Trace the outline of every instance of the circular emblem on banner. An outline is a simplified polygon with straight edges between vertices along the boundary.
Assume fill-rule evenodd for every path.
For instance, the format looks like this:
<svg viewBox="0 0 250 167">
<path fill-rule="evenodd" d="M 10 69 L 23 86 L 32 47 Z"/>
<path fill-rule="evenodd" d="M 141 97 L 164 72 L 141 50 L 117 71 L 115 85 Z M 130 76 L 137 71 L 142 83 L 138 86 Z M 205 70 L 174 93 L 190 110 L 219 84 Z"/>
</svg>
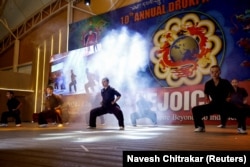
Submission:
<svg viewBox="0 0 250 167">
<path fill-rule="evenodd" d="M 164 87 L 178 87 L 184 85 L 193 85 L 201 83 L 203 77 L 209 74 L 211 65 L 220 64 L 224 56 L 223 32 L 221 30 L 219 25 L 211 18 L 206 15 L 199 13 L 181 13 L 170 18 L 163 22 L 153 35 L 153 45 L 150 52 L 150 68 L 151 72 L 160 85 Z"/>
</svg>

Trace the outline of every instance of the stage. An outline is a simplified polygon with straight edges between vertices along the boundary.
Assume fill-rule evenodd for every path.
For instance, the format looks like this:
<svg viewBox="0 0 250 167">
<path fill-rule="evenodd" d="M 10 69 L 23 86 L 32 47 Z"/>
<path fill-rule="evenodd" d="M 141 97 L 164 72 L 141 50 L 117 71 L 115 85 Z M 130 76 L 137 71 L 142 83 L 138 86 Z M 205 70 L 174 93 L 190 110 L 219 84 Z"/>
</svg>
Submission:
<svg viewBox="0 0 250 167">
<path fill-rule="evenodd" d="M 225 128 L 217 128 L 216 125 L 206 125 L 206 133 L 195 133 L 193 125 L 165 125 L 151 126 L 143 125 L 135 127 L 129 126 L 125 127 L 125 130 L 118 130 L 117 126 L 112 127 L 110 126 L 100 125 L 94 130 L 85 129 L 87 126 L 83 124 L 72 123 L 59 128 L 51 124 L 46 128 L 39 128 L 37 123 L 23 123 L 21 127 L 15 127 L 14 123 L 9 123 L 9 127 L 0 127 L 0 166 L 3 167 L 75 167 L 117 167 L 122 166 L 122 156 L 123 151 L 250 151 L 250 134 L 245 135 L 237 133 L 236 125 L 231 125 Z"/>
</svg>

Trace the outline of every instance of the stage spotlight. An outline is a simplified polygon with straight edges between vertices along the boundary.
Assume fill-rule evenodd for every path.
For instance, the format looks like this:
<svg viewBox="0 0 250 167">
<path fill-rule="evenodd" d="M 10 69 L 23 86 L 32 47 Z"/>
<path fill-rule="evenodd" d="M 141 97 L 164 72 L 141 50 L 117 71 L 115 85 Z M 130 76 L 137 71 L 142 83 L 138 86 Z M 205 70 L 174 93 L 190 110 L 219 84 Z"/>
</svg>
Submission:
<svg viewBox="0 0 250 167">
<path fill-rule="evenodd" d="M 90 4 L 90 0 L 85 0 L 85 5 L 89 6 Z"/>
</svg>

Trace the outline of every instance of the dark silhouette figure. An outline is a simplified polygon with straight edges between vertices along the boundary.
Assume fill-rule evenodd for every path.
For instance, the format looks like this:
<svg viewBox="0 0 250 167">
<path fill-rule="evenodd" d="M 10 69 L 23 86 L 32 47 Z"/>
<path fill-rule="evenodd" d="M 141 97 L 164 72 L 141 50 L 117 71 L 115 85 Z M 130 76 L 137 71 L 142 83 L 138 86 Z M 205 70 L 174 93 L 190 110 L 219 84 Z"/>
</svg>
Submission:
<svg viewBox="0 0 250 167">
<path fill-rule="evenodd" d="M 71 81 L 69 85 L 69 91 L 72 92 L 72 85 L 74 88 L 75 93 L 77 91 L 76 84 L 77 84 L 76 80 L 76 76 L 73 71 L 72 69 L 71 71 Z"/>
</svg>

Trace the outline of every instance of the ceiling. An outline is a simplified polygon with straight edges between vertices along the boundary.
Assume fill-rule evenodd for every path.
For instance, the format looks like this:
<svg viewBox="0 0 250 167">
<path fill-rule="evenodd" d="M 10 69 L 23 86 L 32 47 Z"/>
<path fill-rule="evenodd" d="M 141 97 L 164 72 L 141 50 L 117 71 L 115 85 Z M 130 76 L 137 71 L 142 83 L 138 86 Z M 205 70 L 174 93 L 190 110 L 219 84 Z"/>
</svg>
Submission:
<svg viewBox="0 0 250 167">
<path fill-rule="evenodd" d="M 0 42 L 10 38 L 8 38 L 11 34 L 16 38 L 15 34 L 11 33 L 13 32 L 19 27 L 29 20 L 31 18 L 41 11 L 46 7 L 59 0 L 0 0 Z M 90 6 L 86 6 L 83 2 L 85 1 L 83 0 L 64 0 L 68 2 L 73 2 L 73 5 L 78 11 L 79 9 L 83 12 L 85 12 L 92 15 L 97 15 L 114 9 L 118 7 L 126 6 L 129 4 L 136 3 L 134 2 L 139 2 L 142 0 L 91 0 L 91 2 Z M 3 51 L 4 49 L 0 50 Z"/>
<path fill-rule="evenodd" d="M 26 20 L 36 13 L 42 8 L 46 6 L 50 3 L 54 1 L 55 0 L 0 0 L 0 26 L 0 40 L 1 40 L 7 35 L 11 32 L 9 31 L 12 30 L 16 28 Z"/>
</svg>

